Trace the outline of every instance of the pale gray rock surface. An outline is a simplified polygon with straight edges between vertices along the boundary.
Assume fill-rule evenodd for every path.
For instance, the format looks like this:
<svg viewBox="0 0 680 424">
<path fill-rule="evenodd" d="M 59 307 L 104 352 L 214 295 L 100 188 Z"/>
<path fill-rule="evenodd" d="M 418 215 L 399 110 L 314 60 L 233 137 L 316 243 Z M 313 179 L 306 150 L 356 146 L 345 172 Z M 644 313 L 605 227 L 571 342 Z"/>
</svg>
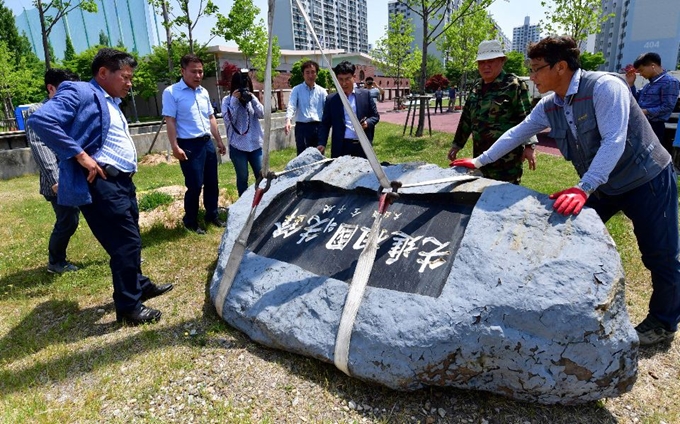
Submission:
<svg viewBox="0 0 680 424">
<path fill-rule="evenodd" d="M 471 182 L 409 188 L 410 193 L 454 192 L 479 195 L 441 295 L 435 298 L 368 286 L 353 329 L 349 354 L 349 371 L 354 377 L 400 390 L 412 390 L 431 385 L 488 391 L 521 400 L 552 404 L 576 404 L 619 395 L 632 389 L 637 374 L 638 340 L 627 314 L 624 297 L 624 275 L 615 244 L 595 212 L 588 208 L 576 217 L 564 217 L 552 212 L 552 202 L 547 196 L 520 186 L 481 179 Z M 224 320 L 259 343 L 333 363 L 335 339 L 349 285 L 343 281 L 313 274 L 295 265 L 273 260 L 247 251 L 222 310 Z M 259 214 L 278 194 L 302 180 L 320 180 L 344 189 L 368 188 L 376 191 L 380 185 L 364 159 L 342 157 L 328 164 L 301 169 L 276 179 L 257 210 Z M 229 253 L 250 211 L 253 194 L 253 186 L 231 208 L 210 292 L 214 301 Z M 384 167 L 389 178 L 407 183 L 451 177 L 458 171 L 426 164 L 407 163 Z M 289 163 L 288 170 L 323 159 L 316 150 L 310 149 Z"/>
</svg>

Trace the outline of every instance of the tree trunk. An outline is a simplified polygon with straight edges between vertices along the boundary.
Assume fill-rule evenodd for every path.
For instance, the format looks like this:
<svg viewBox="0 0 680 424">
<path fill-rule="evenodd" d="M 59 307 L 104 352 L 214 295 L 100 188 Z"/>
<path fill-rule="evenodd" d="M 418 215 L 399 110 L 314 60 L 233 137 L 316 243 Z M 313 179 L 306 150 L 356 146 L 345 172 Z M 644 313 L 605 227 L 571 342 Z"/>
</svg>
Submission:
<svg viewBox="0 0 680 424">
<path fill-rule="evenodd" d="M 168 64 L 169 74 L 172 75 L 174 70 L 173 58 L 172 49 L 172 34 L 170 26 L 167 4 L 167 1 L 163 0 L 161 4 L 162 8 L 163 17 L 164 25 L 166 33 L 166 37 L 168 56 Z"/>
<path fill-rule="evenodd" d="M 191 24 L 189 24 L 188 27 L 188 34 L 187 32 L 188 37 L 190 53 L 193 54 L 194 54 L 194 43 L 192 31 L 191 26 Z"/>
<path fill-rule="evenodd" d="M 425 87 L 427 71 L 427 50 L 429 42 L 428 37 L 428 28 L 429 14 L 427 9 L 425 9 L 423 15 L 423 30 L 422 53 L 421 67 L 420 71 L 419 92 L 421 96 L 425 94 Z M 415 136 L 419 137 L 423 136 L 425 120 L 425 101 L 420 101 L 418 124 Z"/>
<path fill-rule="evenodd" d="M 37 0 L 37 6 L 41 28 L 41 35 L 44 53 L 45 66 L 46 70 L 51 69 L 51 59 L 49 51 L 49 46 L 48 35 L 46 31 L 45 22 L 45 16 L 41 0 Z"/>
</svg>

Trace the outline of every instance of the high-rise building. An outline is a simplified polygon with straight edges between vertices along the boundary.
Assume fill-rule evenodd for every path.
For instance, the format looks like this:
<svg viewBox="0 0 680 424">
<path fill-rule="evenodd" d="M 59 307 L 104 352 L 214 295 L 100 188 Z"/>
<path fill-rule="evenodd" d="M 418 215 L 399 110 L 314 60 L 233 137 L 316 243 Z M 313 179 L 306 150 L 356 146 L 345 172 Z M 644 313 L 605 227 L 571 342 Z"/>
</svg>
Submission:
<svg viewBox="0 0 680 424">
<path fill-rule="evenodd" d="M 300 0 L 321 44 L 324 49 L 343 49 L 347 52 L 355 52 L 368 53 L 367 6 L 367 0 Z M 274 21 L 272 31 L 278 38 L 279 45 L 283 49 L 298 50 L 315 50 L 317 46 L 294 0 L 276 0 L 275 7 L 277 17 Z"/>
<path fill-rule="evenodd" d="M 530 25 L 530 17 L 526 15 L 523 26 L 513 28 L 512 50 L 522 53 L 526 59 L 527 49 L 530 43 L 537 42 L 541 40 L 541 30 L 539 25 Z"/>
<path fill-rule="evenodd" d="M 79 8 L 72 10 L 53 27 L 49 37 L 56 58 L 63 58 L 66 45 L 66 38 L 68 34 L 77 53 L 99 44 L 100 33 L 106 35 L 111 46 L 123 45 L 130 51 L 145 55 L 151 52 L 151 46 L 158 44 L 158 35 L 156 21 L 156 16 L 146 0 L 97 0 L 98 11 L 94 13 L 86 12 Z M 44 51 L 42 46 L 41 29 L 38 10 L 34 8 L 25 10 L 15 18 L 17 27 L 20 33 L 25 33 L 32 45 L 34 51 L 40 59 L 44 59 Z M 53 15 L 54 11 L 50 10 L 47 15 Z"/>
<path fill-rule="evenodd" d="M 603 0 L 603 14 L 614 13 L 614 17 L 610 19 L 601 26 L 601 32 L 596 36 L 595 51 L 604 53 L 605 61 L 600 70 L 614 72 L 631 63 L 643 52 L 657 52 L 661 57 L 663 67 L 670 70 L 677 68 L 680 45 L 680 3 L 676 0 Z"/>
</svg>

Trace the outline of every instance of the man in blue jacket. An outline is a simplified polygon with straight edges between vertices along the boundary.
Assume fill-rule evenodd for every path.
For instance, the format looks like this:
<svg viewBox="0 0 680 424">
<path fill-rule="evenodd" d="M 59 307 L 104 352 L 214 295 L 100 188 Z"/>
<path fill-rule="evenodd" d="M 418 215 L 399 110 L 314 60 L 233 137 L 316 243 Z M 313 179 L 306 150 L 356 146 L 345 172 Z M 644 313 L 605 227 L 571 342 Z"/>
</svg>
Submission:
<svg viewBox="0 0 680 424">
<path fill-rule="evenodd" d="M 60 177 L 56 199 L 60 205 L 79 207 L 93 233 L 109 255 L 114 289 L 113 296 L 118 322 L 135 325 L 157 321 L 161 316 L 161 312 L 143 305 L 143 301 L 160 295 L 172 289 L 172 284 L 157 286 L 141 273 L 141 238 L 138 223 L 139 214 L 134 183 L 131 178 L 137 170 L 137 153 L 119 104 L 130 91 L 136 60 L 127 53 L 104 47 L 97 53 L 92 64 L 93 79 L 89 82 L 63 82 L 52 99 L 29 118 L 29 124 L 38 135 L 56 154 L 59 160 Z"/>
<path fill-rule="evenodd" d="M 326 146 L 330 131 L 332 127 L 332 136 L 331 157 L 334 158 L 345 155 L 367 158 L 359 142 L 359 138 L 337 92 L 326 97 L 321 125 L 319 127 L 319 145 Z M 343 61 L 333 69 L 340 85 L 362 126 L 368 138 L 372 143 L 375 125 L 379 122 L 380 117 L 378 113 L 376 104 L 371 100 L 369 90 L 354 88 L 354 82 L 355 66 L 347 61 Z"/>
</svg>

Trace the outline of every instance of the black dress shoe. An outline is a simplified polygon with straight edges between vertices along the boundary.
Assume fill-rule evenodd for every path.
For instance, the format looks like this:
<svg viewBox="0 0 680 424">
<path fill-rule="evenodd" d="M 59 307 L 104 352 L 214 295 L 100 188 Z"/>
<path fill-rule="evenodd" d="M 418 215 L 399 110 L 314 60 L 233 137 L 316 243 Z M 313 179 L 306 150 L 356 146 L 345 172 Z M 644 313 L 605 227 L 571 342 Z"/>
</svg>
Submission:
<svg viewBox="0 0 680 424">
<path fill-rule="evenodd" d="M 189 231 L 193 232 L 199 235 L 204 235 L 207 233 L 201 228 L 197 226 L 195 227 L 186 226 L 185 224 L 185 228 Z"/>
<path fill-rule="evenodd" d="M 211 224 L 217 227 L 222 227 L 222 228 L 226 227 L 226 221 L 222 221 L 222 220 L 218 218 L 214 218 L 214 219 L 207 221 Z"/>
<path fill-rule="evenodd" d="M 144 291 L 141 297 L 141 302 L 145 302 L 145 301 L 159 296 L 173 289 L 174 286 L 171 284 L 160 285 L 151 284 L 151 288 Z"/>
<path fill-rule="evenodd" d="M 140 307 L 132 311 L 122 312 L 116 311 L 116 318 L 117 322 L 133 326 L 143 324 L 156 322 L 160 319 L 162 314 L 160 311 L 140 305 Z"/>
</svg>

